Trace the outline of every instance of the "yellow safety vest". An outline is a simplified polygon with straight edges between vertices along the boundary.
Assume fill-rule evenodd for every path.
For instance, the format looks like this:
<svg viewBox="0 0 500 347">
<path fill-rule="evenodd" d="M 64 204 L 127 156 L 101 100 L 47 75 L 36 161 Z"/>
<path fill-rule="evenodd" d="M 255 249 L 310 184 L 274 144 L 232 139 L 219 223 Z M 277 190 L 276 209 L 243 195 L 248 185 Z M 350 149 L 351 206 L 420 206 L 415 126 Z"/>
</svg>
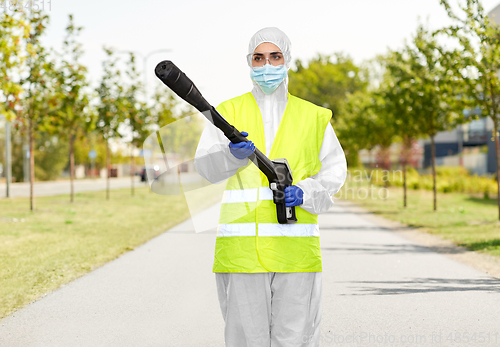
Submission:
<svg viewBox="0 0 500 347">
<path fill-rule="evenodd" d="M 249 160 L 247 165 L 241 168 L 227 182 L 221 207 L 214 261 L 213 272 L 234 273 L 285 272 L 313 272 L 322 271 L 322 266 L 317 216 L 306 211 L 299 206 L 295 207 L 297 223 L 291 224 L 279 224 L 277 220 L 276 209 L 267 177 Z M 324 133 L 332 115 L 330 110 L 323 108 L 289 94 L 286 108 L 279 125 L 270 153 L 265 153 L 265 138 L 262 117 L 256 101 L 250 92 L 222 103 L 216 108 L 227 121 L 238 129 L 249 133 L 248 139 L 270 159 L 286 158 L 291 168 L 294 184 L 316 174 L 320 169 L 319 153 L 323 142 Z"/>
</svg>

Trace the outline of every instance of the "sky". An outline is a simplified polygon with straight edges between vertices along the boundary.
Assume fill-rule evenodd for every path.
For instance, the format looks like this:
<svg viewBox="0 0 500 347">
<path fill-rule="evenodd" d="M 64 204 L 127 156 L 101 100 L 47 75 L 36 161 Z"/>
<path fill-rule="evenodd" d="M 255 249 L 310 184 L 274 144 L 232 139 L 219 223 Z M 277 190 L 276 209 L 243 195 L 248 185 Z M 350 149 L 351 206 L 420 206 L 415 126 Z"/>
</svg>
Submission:
<svg viewBox="0 0 500 347">
<path fill-rule="evenodd" d="M 215 106 L 223 101 L 250 91 L 252 86 L 246 59 L 249 40 L 255 32 L 265 27 L 275 26 L 286 32 L 292 43 L 292 60 L 299 59 L 306 62 L 319 54 L 330 55 L 336 52 L 342 52 L 351 56 L 357 64 L 386 52 L 388 48 L 397 49 L 403 46 L 405 39 L 409 40 L 416 30 L 419 20 L 428 22 L 433 30 L 451 23 L 438 0 L 366 0 L 254 1 L 144 0 L 140 1 L 112 0 L 89 0 L 85 1 L 65 0 L 51 0 L 49 13 L 51 20 L 47 34 L 44 40 L 46 44 L 60 50 L 68 21 L 68 15 L 73 13 L 76 24 L 85 27 L 79 39 L 83 44 L 85 52 L 82 62 L 89 68 L 89 75 L 93 85 L 97 85 L 102 71 L 102 61 L 106 58 L 102 46 L 112 46 L 118 51 L 134 51 L 145 55 L 156 50 L 171 50 L 150 55 L 146 63 L 147 83 L 150 93 L 157 80 L 153 69 L 161 60 L 171 60 L 191 79 L 209 102 Z M 500 4 L 500 0 L 483 0 L 484 10 L 489 11 Z M 143 70 L 143 59 L 139 58 L 139 68 Z M 43 0 L 48 11 L 48 0 Z M 126 54 L 121 54 L 124 60 L 128 58 Z"/>
</svg>

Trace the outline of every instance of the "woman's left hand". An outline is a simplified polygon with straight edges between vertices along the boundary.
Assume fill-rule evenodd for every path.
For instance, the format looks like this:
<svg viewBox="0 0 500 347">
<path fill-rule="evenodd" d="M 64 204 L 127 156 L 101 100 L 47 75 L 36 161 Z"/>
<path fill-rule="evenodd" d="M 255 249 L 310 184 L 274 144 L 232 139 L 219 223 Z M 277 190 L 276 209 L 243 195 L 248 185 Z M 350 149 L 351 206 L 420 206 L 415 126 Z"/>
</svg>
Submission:
<svg viewBox="0 0 500 347">
<path fill-rule="evenodd" d="M 285 203 L 287 207 L 298 206 L 302 204 L 303 202 L 303 190 L 297 186 L 296 185 L 292 185 L 285 188 Z"/>
</svg>

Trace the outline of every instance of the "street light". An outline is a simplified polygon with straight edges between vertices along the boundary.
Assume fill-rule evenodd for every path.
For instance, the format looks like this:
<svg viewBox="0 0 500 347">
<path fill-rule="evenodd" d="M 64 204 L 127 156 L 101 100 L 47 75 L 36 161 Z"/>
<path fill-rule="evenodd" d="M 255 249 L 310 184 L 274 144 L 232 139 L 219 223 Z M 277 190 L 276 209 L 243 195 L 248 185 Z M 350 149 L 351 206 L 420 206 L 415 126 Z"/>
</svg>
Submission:
<svg viewBox="0 0 500 347">
<path fill-rule="evenodd" d="M 146 102 L 147 104 L 147 99 L 148 95 L 147 90 L 147 70 L 146 72 L 147 66 L 147 60 L 154 54 L 165 52 L 170 52 L 173 50 L 169 49 L 161 49 L 157 50 L 151 51 L 150 52 L 145 55 L 144 56 L 141 52 L 135 51 L 128 51 L 124 50 L 115 52 L 118 54 L 123 53 L 132 53 L 137 54 L 143 57 L 143 64 L 144 84 L 144 90 Z"/>
<path fill-rule="evenodd" d="M 5 166 L 6 188 L 6 198 L 10 197 L 10 186 L 12 178 L 12 174 L 11 151 L 11 146 L 10 123 L 6 118 L 5 116 L 0 115 L 0 119 L 5 119 Z"/>
<path fill-rule="evenodd" d="M 144 95 L 146 104 L 146 106 L 148 102 L 147 81 L 147 62 L 148 58 L 155 54 L 163 52 L 171 52 L 171 49 L 160 49 L 158 50 L 150 51 L 150 52 L 145 55 L 144 56 L 141 52 L 135 51 L 118 51 L 115 53 L 132 53 L 137 54 L 143 57 L 143 64 L 144 84 Z M 133 182 L 134 174 L 132 171 L 132 166 L 131 168 L 132 186 L 133 188 Z"/>
</svg>

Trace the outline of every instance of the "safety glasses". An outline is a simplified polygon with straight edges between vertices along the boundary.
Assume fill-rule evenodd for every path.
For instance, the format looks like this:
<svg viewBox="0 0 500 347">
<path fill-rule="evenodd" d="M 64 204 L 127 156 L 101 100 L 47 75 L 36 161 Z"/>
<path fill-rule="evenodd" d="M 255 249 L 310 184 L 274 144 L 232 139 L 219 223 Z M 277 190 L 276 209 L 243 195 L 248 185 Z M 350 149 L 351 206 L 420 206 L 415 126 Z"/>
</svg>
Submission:
<svg viewBox="0 0 500 347">
<path fill-rule="evenodd" d="M 273 66 L 284 65 L 284 57 L 282 52 L 276 51 L 267 51 L 265 52 L 255 52 L 247 55 L 247 61 L 250 67 L 261 67 L 265 65 L 267 60 Z"/>
</svg>

